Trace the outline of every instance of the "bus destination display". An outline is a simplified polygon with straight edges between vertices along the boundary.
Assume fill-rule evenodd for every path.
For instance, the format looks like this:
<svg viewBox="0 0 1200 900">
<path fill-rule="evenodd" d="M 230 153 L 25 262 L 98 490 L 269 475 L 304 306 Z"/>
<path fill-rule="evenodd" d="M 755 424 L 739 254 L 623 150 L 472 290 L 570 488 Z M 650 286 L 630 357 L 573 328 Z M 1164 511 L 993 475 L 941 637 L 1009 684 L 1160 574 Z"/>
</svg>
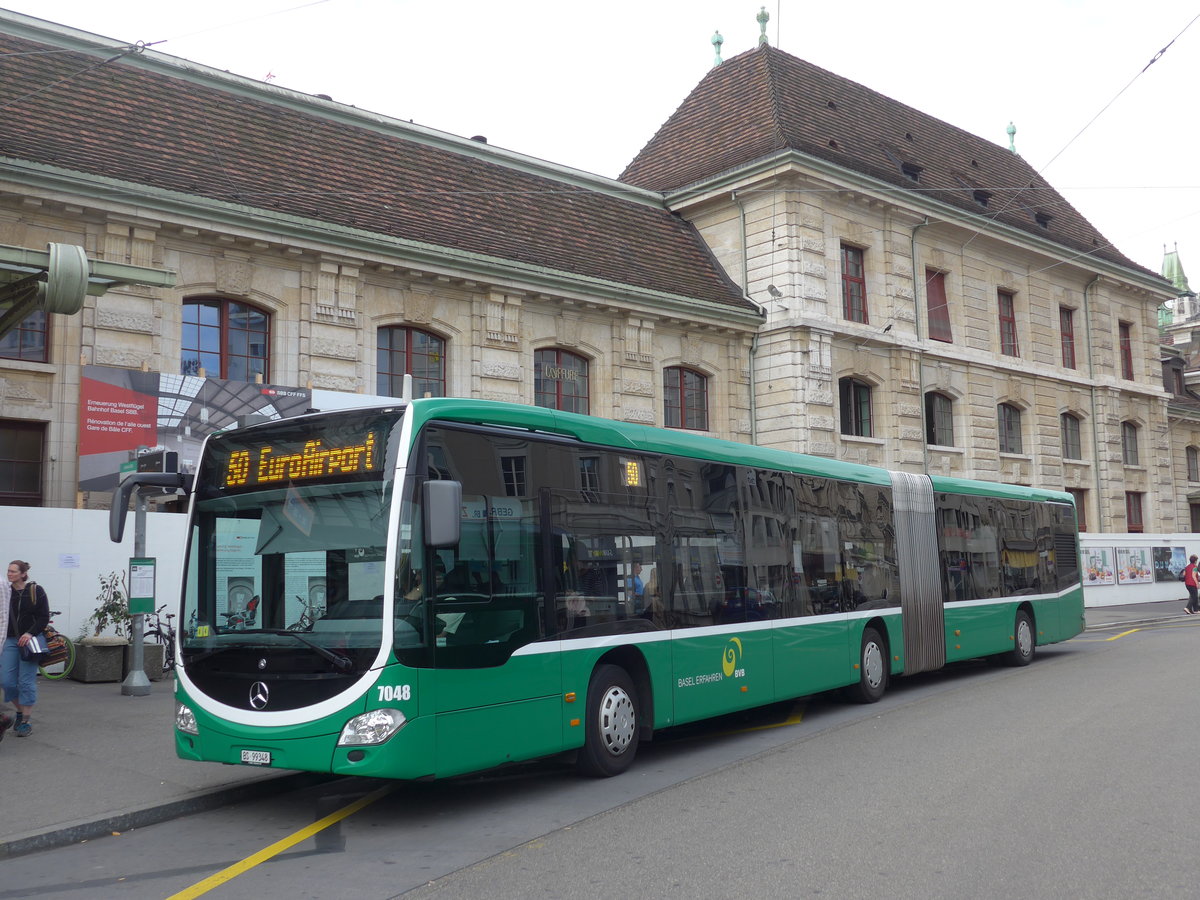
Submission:
<svg viewBox="0 0 1200 900">
<path fill-rule="evenodd" d="M 371 473 L 379 470 L 379 449 L 375 431 L 368 431 L 361 441 L 343 446 L 327 447 L 321 438 L 308 439 L 298 450 L 295 442 L 287 442 L 286 446 L 268 443 L 256 448 L 234 450 L 229 456 L 222 481 L 226 488 L 238 488 L 256 485 L 262 486 L 316 479 L 332 476 L 344 476 Z"/>
</svg>

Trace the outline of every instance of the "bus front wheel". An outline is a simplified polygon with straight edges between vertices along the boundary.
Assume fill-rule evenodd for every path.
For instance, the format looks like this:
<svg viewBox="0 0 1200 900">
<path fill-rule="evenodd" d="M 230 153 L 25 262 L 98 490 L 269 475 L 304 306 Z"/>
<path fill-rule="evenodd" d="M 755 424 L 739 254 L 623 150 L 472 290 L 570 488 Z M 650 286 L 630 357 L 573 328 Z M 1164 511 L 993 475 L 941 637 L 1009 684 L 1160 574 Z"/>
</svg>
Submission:
<svg viewBox="0 0 1200 900">
<path fill-rule="evenodd" d="M 593 674 L 589 684 L 585 716 L 585 743 L 577 758 L 577 767 L 582 774 L 595 777 L 610 777 L 624 772 L 632 763 L 639 742 L 636 691 L 628 674 L 621 667 L 606 664 L 598 667 Z"/>
<path fill-rule="evenodd" d="M 1015 667 L 1026 666 L 1030 664 L 1034 657 L 1036 644 L 1033 623 L 1028 613 L 1023 610 L 1018 610 L 1015 617 L 1013 639 L 1014 645 L 1012 650 L 1005 654 L 1004 659 L 1007 664 Z"/>
<path fill-rule="evenodd" d="M 853 701 L 863 703 L 873 703 L 882 698 L 888 686 L 889 670 L 887 647 L 876 628 L 869 627 L 864 630 L 861 643 L 859 667 L 859 682 L 846 688 L 845 693 Z"/>
</svg>

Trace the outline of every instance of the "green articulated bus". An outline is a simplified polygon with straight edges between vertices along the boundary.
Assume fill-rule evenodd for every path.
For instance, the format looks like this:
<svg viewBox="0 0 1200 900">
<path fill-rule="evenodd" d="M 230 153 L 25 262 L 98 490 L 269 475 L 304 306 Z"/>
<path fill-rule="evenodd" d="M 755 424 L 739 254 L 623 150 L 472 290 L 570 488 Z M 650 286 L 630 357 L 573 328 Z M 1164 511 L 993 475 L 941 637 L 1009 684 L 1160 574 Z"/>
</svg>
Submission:
<svg viewBox="0 0 1200 900">
<path fill-rule="evenodd" d="M 464 399 L 426 398 L 380 407 L 311 414 L 214 434 L 204 444 L 192 491 L 178 642 L 176 748 L 181 758 L 406 780 L 444 777 L 557 754 L 573 754 L 580 771 L 601 777 L 623 772 L 655 730 L 839 687 L 865 703 L 881 698 L 891 678 L 982 656 L 1029 664 L 1038 644 L 1068 640 L 1084 628 L 1076 518 L 1070 495 L 1056 491 L 896 472 L 543 408 Z"/>
</svg>

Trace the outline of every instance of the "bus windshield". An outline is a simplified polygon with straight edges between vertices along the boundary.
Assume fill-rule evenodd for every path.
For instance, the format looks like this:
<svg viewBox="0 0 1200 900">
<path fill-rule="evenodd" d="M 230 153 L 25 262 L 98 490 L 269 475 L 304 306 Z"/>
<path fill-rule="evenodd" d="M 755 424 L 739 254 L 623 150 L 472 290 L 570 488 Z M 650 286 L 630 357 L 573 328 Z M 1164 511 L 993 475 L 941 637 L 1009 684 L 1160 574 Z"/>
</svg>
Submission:
<svg viewBox="0 0 1200 900">
<path fill-rule="evenodd" d="M 380 653 L 391 479 L 384 457 L 395 458 L 390 444 L 399 419 L 368 421 L 361 413 L 344 421 L 345 428 L 323 426 L 319 439 L 308 433 L 300 422 L 249 430 L 231 438 L 213 437 L 199 477 L 191 524 L 182 616 L 184 665 L 228 667 L 243 655 L 224 651 L 253 650 L 256 660 L 273 649 L 306 661 L 315 671 L 347 674 L 367 668 Z"/>
</svg>

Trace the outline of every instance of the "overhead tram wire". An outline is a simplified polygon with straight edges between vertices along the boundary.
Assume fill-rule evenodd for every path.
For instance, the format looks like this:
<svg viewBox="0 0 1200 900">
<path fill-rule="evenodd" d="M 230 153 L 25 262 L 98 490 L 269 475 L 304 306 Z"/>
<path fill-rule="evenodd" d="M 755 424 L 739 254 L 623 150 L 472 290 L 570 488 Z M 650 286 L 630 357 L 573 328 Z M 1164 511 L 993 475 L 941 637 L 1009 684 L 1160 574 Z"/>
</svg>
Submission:
<svg viewBox="0 0 1200 900">
<path fill-rule="evenodd" d="M 1166 53 L 1175 42 L 1200 18 L 1198 13 L 1182 30 L 1154 55 L 1148 63 L 1119 91 L 1046 163 L 1039 169 L 1035 171 L 1035 176 L 1013 194 L 1009 200 L 989 218 L 994 221 L 999 214 L 1006 211 L 1015 203 L 1016 199 L 1032 185 L 1050 165 L 1054 163 L 1085 132 L 1156 62 Z M 969 246 L 983 231 L 977 230 L 963 246 Z M 1081 254 L 1086 257 L 1091 254 Z"/>
<path fill-rule="evenodd" d="M 0 104 L 0 110 L 4 110 L 23 102 L 43 92 L 72 81 L 131 55 L 143 52 L 145 48 L 152 45 L 142 42 L 123 46 L 122 52 L 64 77 L 56 81 L 44 85 L 30 92 Z M 5 54 L 9 55 L 25 55 L 23 54 Z"/>
</svg>

